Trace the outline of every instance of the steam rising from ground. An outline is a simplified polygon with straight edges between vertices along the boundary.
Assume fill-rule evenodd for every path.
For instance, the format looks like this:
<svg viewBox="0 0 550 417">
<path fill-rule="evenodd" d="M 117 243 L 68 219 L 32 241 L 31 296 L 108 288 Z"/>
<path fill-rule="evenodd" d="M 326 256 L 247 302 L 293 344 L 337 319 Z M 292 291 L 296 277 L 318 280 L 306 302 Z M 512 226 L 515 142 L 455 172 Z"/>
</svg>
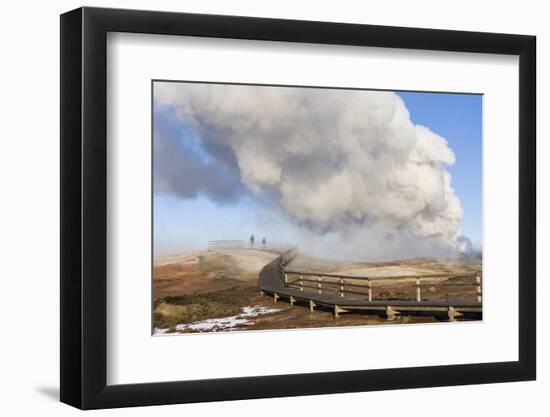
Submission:
<svg viewBox="0 0 550 417">
<path fill-rule="evenodd" d="M 156 110 L 168 113 L 192 132 L 194 153 L 177 145 L 179 140 L 177 132 L 155 127 L 155 189 L 188 198 L 201 194 L 220 202 L 235 200 L 244 190 L 296 224 L 306 247 L 311 236 L 332 240 L 346 240 L 352 257 L 361 256 L 353 250 L 383 252 L 383 257 L 431 255 L 462 247 L 459 224 L 464 212 L 451 184 L 451 177 L 445 167 L 455 162 L 455 157 L 446 140 L 426 127 L 414 124 L 402 99 L 392 92 L 384 92 L 181 83 L 155 83 L 154 98 Z"/>
</svg>

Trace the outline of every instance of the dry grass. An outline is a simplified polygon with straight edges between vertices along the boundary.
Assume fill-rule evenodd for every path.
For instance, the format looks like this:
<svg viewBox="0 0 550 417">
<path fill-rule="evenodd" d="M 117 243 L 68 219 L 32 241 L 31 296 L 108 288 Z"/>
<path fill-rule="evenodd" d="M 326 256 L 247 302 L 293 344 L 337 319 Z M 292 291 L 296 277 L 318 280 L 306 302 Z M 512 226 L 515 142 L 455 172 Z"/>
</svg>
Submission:
<svg viewBox="0 0 550 417">
<path fill-rule="evenodd" d="M 277 308 L 278 312 L 252 318 L 253 323 L 244 327 L 251 330 L 274 329 L 313 328 L 340 326 L 437 322 L 440 318 L 427 315 L 403 315 L 392 321 L 373 313 L 365 314 L 356 312 L 343 314 L 336 320 L 331 310 L 316 309 L 312 314 L 305 305 L 290 306 L 285 300 L 274 303 L 271 297 L 260 297 L 257 285 L 259 271 L 276 255 L 260 251 L 207 251 L 163 260 L 155 263 L 153 284 L 155 296 L 154 311 L 155 327 L 169 329 L 167 333 L 176 332 L 175 325 L 240 314 L 244 306 L 260 305 Z M 378 276 L 447 273 L 471 273 L 481 270 L 481 264 L 442 263 L 429 260 L 417 260 L 360 264 L 327 262 L 301 257 L 289 267 L 297 269 L 310 268 L 318 271 L 362 275 Z M 379 285 L 396 284 L 396 288 L 373 288 L 374 298 L 386 300 L 402 299 L 415 300 L 415 289 L 398 287 L 412 281 L 388 279 L 377 281 Z M 435 286 L 422 290 L 422 298 L 434 300 L 457 299 L 472 299 L 475 295 L 475 288 L 464 287 L 441 289 Z M 469 283 L 473 278 L 455 277 L 448 281 Z M 480 317 L 462 317 L 468 320 Z M 431 280 L 425 280 L 425 284 L 432 284 Z M 434 280 L 433 284 L 442 281 Z"/>
<path fill-rule="evenodd" d="M 276 257 L 276 254 L 261 250 L 234 251 L 208 251 L 180 257 L 174 256 L 167 259 L 178 261 L 167 263 L 166 258 L 162 258 L 162 261 L 155 261 L 155 266 L 153 272 L 153 287 L 155 300 L 166 297 L 220 291 L 237 287 L 256 286 L 259 273 L 262 267 Z"/>
<path fill-rule="evenodd" d="M 188 295 L 167 297 L 157 300 L 154 305 L 154 310 L 155 326 L 161 328 L 169 328 L 178 324 L 187 323 L 209 319 L 235 315 L 241 312 L 242 307 L 250 305 L 253 298 L 258 295 L 258 290 L 253 287 L 235 287 L 230 289 L 200 294 L 192 294 Z"/>
</svg>

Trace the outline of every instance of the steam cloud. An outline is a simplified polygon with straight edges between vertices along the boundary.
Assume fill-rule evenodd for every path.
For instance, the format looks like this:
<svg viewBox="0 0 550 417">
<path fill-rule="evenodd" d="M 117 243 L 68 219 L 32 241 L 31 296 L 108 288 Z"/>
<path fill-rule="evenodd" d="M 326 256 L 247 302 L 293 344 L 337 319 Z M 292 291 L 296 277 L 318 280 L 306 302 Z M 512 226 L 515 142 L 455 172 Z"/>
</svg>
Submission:
<svg viewBox="0 0 550 417">
<path fill-rule="evenodd" d="M 369 238 L 371 243 L 382 236 L 395 249 L 431 246 L 458 248 L 463 244 L 459 224 L 463 214 L 460 202 L 451 185 L 451 177 L 445 168 L 455 162 L 455 157 L 446 140 L 426 127 L 413 124 L 402 98 L 391 92 L 180 83 L 156 83 L 154 91 L 155 110 L 168 113 L 192 132 L 184 147 L 177 147 L 179 133 L 169 128 L 155 128 L 155 189 L 190 198 L 201 193 L 217 201 L 230 201 L 237 198 L 245 190 L 291 219 L 310 234 L 321 236 L 342 234 L 356 247 Z M 156 122 L 155 126 L 168 124 Z"/>
</svg>

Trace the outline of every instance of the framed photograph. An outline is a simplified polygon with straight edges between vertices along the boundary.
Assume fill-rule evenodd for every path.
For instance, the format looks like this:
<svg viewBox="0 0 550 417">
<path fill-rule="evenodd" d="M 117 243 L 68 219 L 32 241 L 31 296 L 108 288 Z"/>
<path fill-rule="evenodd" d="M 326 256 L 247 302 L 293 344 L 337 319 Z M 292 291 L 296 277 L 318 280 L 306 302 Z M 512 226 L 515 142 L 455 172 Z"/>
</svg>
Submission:
<svg viewBox="0 0 550 417">
<path fill-rule="evenodd" d="M 536 375 L 535 37 L 530 36 L 227 16 L 93 8 L 81 8 L 61 15 L 61 401 L 85 409 L 534 380 Z"/>
</svg>

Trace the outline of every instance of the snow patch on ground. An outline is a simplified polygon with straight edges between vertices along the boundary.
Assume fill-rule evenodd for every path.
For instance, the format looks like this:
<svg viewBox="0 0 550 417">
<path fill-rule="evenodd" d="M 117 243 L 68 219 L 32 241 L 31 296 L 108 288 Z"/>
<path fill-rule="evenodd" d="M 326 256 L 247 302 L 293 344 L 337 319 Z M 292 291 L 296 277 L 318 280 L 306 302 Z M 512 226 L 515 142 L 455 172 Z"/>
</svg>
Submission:
<svg viewBox="0 0 550 417">
<path fill-rule="evenodd" d="M 169 329 L 154 328 L 154 335 L 171 335 L 189 329 L 198 332 L 228 332 L 237 330 L 243 326 L 249 326 L 255 323 L 251 319 L 251 318 L 274 313 L 280 311 L 280 309 L 266 307 L 259 305 L 247 306 L 242 308 L 242 313 L 237 315 L 210 319 L 183 324 L 179 324 L 175 326 L 177 332 L 171 333 L 167 333 Z"/>
</svg>

